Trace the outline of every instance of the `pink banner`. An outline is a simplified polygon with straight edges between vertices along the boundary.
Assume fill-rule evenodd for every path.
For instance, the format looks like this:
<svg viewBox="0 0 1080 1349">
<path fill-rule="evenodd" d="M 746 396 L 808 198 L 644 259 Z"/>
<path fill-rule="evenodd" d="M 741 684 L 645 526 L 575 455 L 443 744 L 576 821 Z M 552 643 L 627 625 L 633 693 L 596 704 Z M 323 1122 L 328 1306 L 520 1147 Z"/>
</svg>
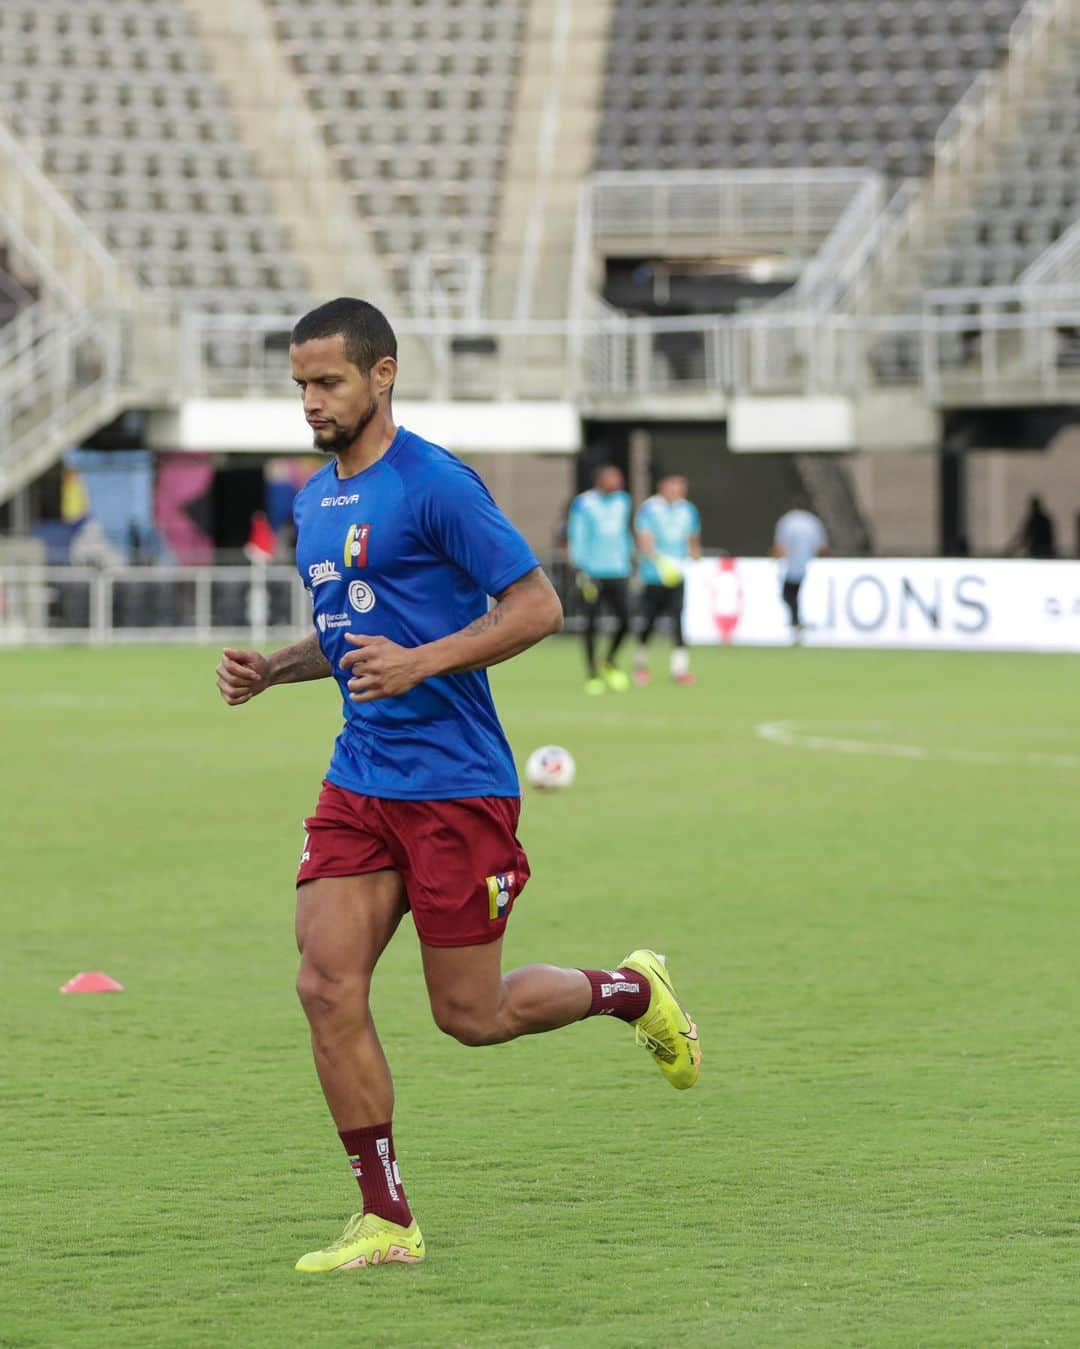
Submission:
<svg viewBox="0 0 1080 1349">
<path fill-rule="evenodd" d="M 211 491 L 215 472 L 210 454 L 190 453 L 164 453 L 159 455 L 155 509 L 156 526 L 174 560 L 184 565 L 204 565 L 214 562 Z"/>
</svg>

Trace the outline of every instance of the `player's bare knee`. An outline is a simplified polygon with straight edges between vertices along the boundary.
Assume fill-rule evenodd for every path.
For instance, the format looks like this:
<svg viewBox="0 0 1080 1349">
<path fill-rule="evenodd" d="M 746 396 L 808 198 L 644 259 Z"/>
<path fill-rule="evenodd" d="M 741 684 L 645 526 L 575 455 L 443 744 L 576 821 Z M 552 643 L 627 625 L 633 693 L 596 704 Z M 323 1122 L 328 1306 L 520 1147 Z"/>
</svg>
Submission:
<svg viewBox="0 0 1080 1349">
<path fill-rule="evenodd" d="M 296 982 L 297 994 L 310 1023 L 314 1024 L 366 1015 L 367 999 L 367 981 L 355 975 L 337 971 L 305 957 L 300 966 Z"/>
</svg>

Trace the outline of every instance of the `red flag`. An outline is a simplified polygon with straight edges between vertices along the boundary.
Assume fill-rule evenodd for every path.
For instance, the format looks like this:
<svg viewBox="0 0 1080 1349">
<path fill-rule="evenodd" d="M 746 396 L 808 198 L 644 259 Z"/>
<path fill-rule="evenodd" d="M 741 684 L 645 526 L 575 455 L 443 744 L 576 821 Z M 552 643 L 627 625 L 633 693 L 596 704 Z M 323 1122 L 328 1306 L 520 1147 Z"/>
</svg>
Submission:
<svg viewBox="0 0 1080 1349">
<path fill-rule="evenodd" d="M 253 563 L 272 561 L 275 551 L 276 540 L 274 532 L 265 514 L 261 510 L 253 513 L 249 537 L 244 549 L 245 556 Z"/>
</svg>

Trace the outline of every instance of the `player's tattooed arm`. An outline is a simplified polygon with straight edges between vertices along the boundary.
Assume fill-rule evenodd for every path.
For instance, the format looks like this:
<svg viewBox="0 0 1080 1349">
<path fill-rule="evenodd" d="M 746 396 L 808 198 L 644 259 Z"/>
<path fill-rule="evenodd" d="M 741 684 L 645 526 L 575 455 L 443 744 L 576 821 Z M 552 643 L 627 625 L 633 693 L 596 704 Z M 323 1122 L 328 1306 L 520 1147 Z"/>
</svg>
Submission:
<svg viewBox="0 0 1080 1349">
<path fill-rule="evenodd" d="M 504 615 L 497 606 L 487 613 L 474 621 L 461 630 L 463 636 L 477 636 L 500 624 Z"/>
<path fill-rule="evenodd" d="M 495 607 L 454 634 L 416 648 L 403 648 L 383 637 L 346 634 L 346 640 L 352 648 L 342 659 L 342 667 L 350 671 L 349 690 L 352 701 L 363 702 L 401 695 L 423 680 L 440 675 L 465 673 L 494 665 L 515 656 L 562 627 L 562 606 L 552 585 L 540 567 L 535 569 L 497 595 Z"/>
<path fill-rule="evenodd" d="M 332 672 L 330 664 L 320 648 L 317 635 L 313 632 L 308 637 L 299 642 L 272 653 L 268 658 L 271 676 L 270 682 L 274 684 L 300 682 L 330 677 Z"/>
<path fill-rule="evenodd" d="M 331 676 L 331 667 L 319 648 L 317 636 L 313 633 L 301 641 L 267 655 L 253 651 L 226 648 L 216 671 L 218 688 L 224 701 L 231 706 L 241 705 L 274 684 L 307 681 Z"/>
<path fill-rule="evenodd" d="M 544 571 L 538 567 L 521 578 L 497 596 L 495 606 L 456 634 L 432 644 L 431 648 L 442 648 L 438 655 L 454 662 L 440 668 L 437 673 L 464 673 L 488 667 L 511 658 L 562 628 L 563 616 L 559 598 Z M 459 650 L 463 659 L 453 659 Z"/>
</svg>

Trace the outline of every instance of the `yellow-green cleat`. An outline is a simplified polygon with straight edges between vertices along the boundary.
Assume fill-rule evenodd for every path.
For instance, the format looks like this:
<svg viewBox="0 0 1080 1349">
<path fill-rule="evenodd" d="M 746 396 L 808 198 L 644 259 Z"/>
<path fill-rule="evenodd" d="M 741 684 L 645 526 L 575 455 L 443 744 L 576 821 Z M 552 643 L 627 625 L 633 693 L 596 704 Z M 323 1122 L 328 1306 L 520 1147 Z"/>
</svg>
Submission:
<svg viewBox="0 0 1080 1349">
<path fill-rule="evenodd" d="M 602 678 L 609 690 L 619 693 L 626 692 L 630 687 L 631 682 L 629 676 L 617 667 L 611 664 L 605 664 L 602 668 Z"/>
<path fill-rule="evenodd" d="M 651 990 L 650 1002 L 645 1012 L 633 1022 L 637 1042 L 647 1048 L 663 1074 L 673 1087 L 680 1090 L 692 1087 L 699 1078 L 701 1053 L 697 1026 L 678 1000 L 664 956 L 646 948 L 634 951 L 621 962 L 621 966 L 633 969 L 648 979 Z"/>
<path fill-rule="evenodd" d="M 607 686 L 604 680 L 597 676 L 587 680 L 584 687 L 586 694 L 593 696 L 603 695 L 607 690 Z"/>
<path fill-rule="evenodd" d="M 321 1273 L 370 1267 L 393 1262 L 412 1264 L 423 1260 L 426 1252 L 423 1239 L 415 1219 L 407 1229 L 373 1214 L 355 1214 L 348 1222 L 341 1237 L 325 1249 L 307 1253 L 296 1263 L 295 1270 L 305 1273 Z"/>
</svg>

